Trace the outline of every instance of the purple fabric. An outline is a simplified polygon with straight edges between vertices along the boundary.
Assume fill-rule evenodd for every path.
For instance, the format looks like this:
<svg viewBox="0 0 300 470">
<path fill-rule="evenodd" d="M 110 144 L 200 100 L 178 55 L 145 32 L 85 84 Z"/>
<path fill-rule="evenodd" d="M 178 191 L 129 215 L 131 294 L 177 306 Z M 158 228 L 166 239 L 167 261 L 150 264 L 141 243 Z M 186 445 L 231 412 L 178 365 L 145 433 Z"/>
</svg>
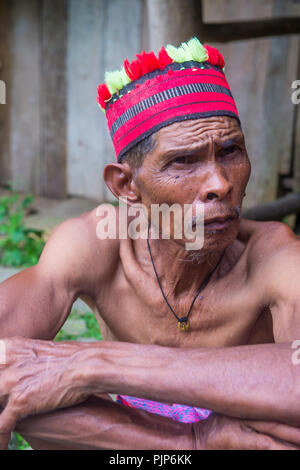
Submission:
<svg viewBox="0 0 300 470">
<path fill-rule="evenodd" d="M 173 419 L 174 421 L 178 421 L 186 423 L 191 423 L 200 421 L 205 419 L 209 417 L 212 412 L 211 410 L 204 409 L 200 408 L 177 404 L 169 405 L 163 403 L 129 396 L 118 395 L 116 401 L 130 407 L 142 409 L 146 411 Z"/>
</svg>

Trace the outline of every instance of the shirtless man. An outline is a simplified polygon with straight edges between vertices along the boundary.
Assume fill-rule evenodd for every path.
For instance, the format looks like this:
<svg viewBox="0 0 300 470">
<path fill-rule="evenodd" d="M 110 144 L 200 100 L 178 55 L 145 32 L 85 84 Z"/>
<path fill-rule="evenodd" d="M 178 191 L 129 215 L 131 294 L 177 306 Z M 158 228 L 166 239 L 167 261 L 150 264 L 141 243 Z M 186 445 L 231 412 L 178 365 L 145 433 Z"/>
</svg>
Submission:
<svg viewBox="0 0 300 470">
<path fill-rule="evenodd" d="M 251 222 L 239 218 L 239 213 L 250 172 L 250 166 L 238 117 L 224 108 L 206 111 L 194 107 L 189 119 L 178 119 L 164 124 L 123 154 L 119 146 L 119 162 L 106 166 L 104 176 L 107 185 L 117 197 L 126 197 L 129 205 L 141 202 L 149 209 L 153 203 L 204 205 L 205 223 L 203 248 L 197 252 L 186 251 L 182 240 L 149 238 L 154 265 L 145 239 L 99 239 L 95 233 L 99 218 L 96 210 L 65 222 L 56 229 L 47 244 L 37 265 L 14 276 L 0 285 L 0 318 L 2 354 L 0 397 L 3 410 L 0 416 L 1 444 L 5 449 L 11 430 L 18 429 L 35 449 L 287 449 L 300 447 L 300 367 L 296 349 L 300 339 L 299 240 L 284 224 Z M 82 297 L 96 313 L 104 341 L 86 344 L 77 342 L 52 343 L 53 339 L 67 318 L 74 300 Z M 169 404 L 176 403 L 214 411 L 207 419 L 185 423 L 117 403 L 109 399 L 108 393 L 139 397 Z M 174 311 L 185 317 L 199 289 L 212 271 L 212 275 L 193 304 L 189 317 L 189 331 L 178 330 L 177 321 L 163 296 L 162 291 Z M 217 53 L 208 48 L 205 64 L 211 64 L 199 74 L 222 73 L 219 65 L 212 66 Z M 175 61 L 165 67 L 177 77 L 177 73 L 186 76 L 196 65 L 186 60 L 187 65 L 179 70 Z M 161 285 L 161 290 L 154 270 L 155 266 Z"/>
</svg>

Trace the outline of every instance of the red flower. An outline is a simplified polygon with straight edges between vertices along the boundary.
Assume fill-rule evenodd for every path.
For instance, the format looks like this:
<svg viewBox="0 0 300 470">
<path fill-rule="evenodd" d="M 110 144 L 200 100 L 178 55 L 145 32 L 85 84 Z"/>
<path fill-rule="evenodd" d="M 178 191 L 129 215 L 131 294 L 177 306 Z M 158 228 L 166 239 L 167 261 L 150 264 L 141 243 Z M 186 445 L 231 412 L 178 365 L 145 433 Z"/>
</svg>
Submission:
<svg viewBox="0 0 300 470">
<path fill-rule="evenodd" d="M 97 98 L 97 102 L 104 110 L 106 107 L 106 102 L 111 98 L 111 94 L 106 84 L 104 83 L 99 85 L 98 84 L 97 90 L 98 94 Z"/>
<path fill-rule="evenodd" d="M 213 65 L 217 65 L 221 67 L 222 69 L 225 65 L 225 62 L 223 57 L 221 53 L 217 49 L 213 47 L 208 45 L 204 45 L 204 47 L 207 51 L 208 55 L 208 61 Z"/>
</svg>

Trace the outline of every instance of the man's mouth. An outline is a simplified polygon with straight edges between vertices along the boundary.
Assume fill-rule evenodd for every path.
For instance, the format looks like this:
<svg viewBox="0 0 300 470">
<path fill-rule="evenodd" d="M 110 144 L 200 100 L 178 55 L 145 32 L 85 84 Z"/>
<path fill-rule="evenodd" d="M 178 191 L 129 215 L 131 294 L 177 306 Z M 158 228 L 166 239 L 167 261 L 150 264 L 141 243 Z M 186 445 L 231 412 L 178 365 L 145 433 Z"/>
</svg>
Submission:
<svg viewBox="0 0 300 470">
<path fill-rule="evenodd" d="M 236 217 L 231 216 L 223 217 L 214 217 L 209 219 L 205 219 L 204 222 L 204 229 L 209 231 L 212 230 L 214 231 L 219 230 L 224 230 L 228 228 L 236 218 Z"/>
</svg>

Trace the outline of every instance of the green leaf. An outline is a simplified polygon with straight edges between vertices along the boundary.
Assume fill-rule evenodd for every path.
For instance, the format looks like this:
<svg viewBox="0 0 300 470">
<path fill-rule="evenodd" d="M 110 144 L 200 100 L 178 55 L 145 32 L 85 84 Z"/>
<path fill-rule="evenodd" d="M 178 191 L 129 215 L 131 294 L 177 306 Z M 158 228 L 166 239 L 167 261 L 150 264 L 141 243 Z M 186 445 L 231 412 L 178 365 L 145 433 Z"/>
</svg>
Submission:
<svg viewBox="0 0 300 470">
<path fill-rule="evenodd" d="M 23 222 L 25 211 L 28 206 L 34 199 L 32 195 L 25 196 L 22 201 L 18 193 L 12 191 L 10 195 L 0 198 L 0 263 L 10 266 L 18 266 L 27 267 L 37 263 L 45 245 L 44 237 L 44 231 L 32 229 L 26 227 Z"/>
<path fill-rule="evenodd" d="M 22 231 L 18 230 L 20 231 L 14 231 L 11 236 L 11 240 L 12 242 L 17 244 L 22 241 L 25 241 L 26 239 L 25 235 Z"/>
<path fill-rule="evenodd" d="M 25 209 L 34 201 L 34 197 L 31 195 L 29 195 L 25 197 L 22 202 L 22 208 Z"/>
</svg>

